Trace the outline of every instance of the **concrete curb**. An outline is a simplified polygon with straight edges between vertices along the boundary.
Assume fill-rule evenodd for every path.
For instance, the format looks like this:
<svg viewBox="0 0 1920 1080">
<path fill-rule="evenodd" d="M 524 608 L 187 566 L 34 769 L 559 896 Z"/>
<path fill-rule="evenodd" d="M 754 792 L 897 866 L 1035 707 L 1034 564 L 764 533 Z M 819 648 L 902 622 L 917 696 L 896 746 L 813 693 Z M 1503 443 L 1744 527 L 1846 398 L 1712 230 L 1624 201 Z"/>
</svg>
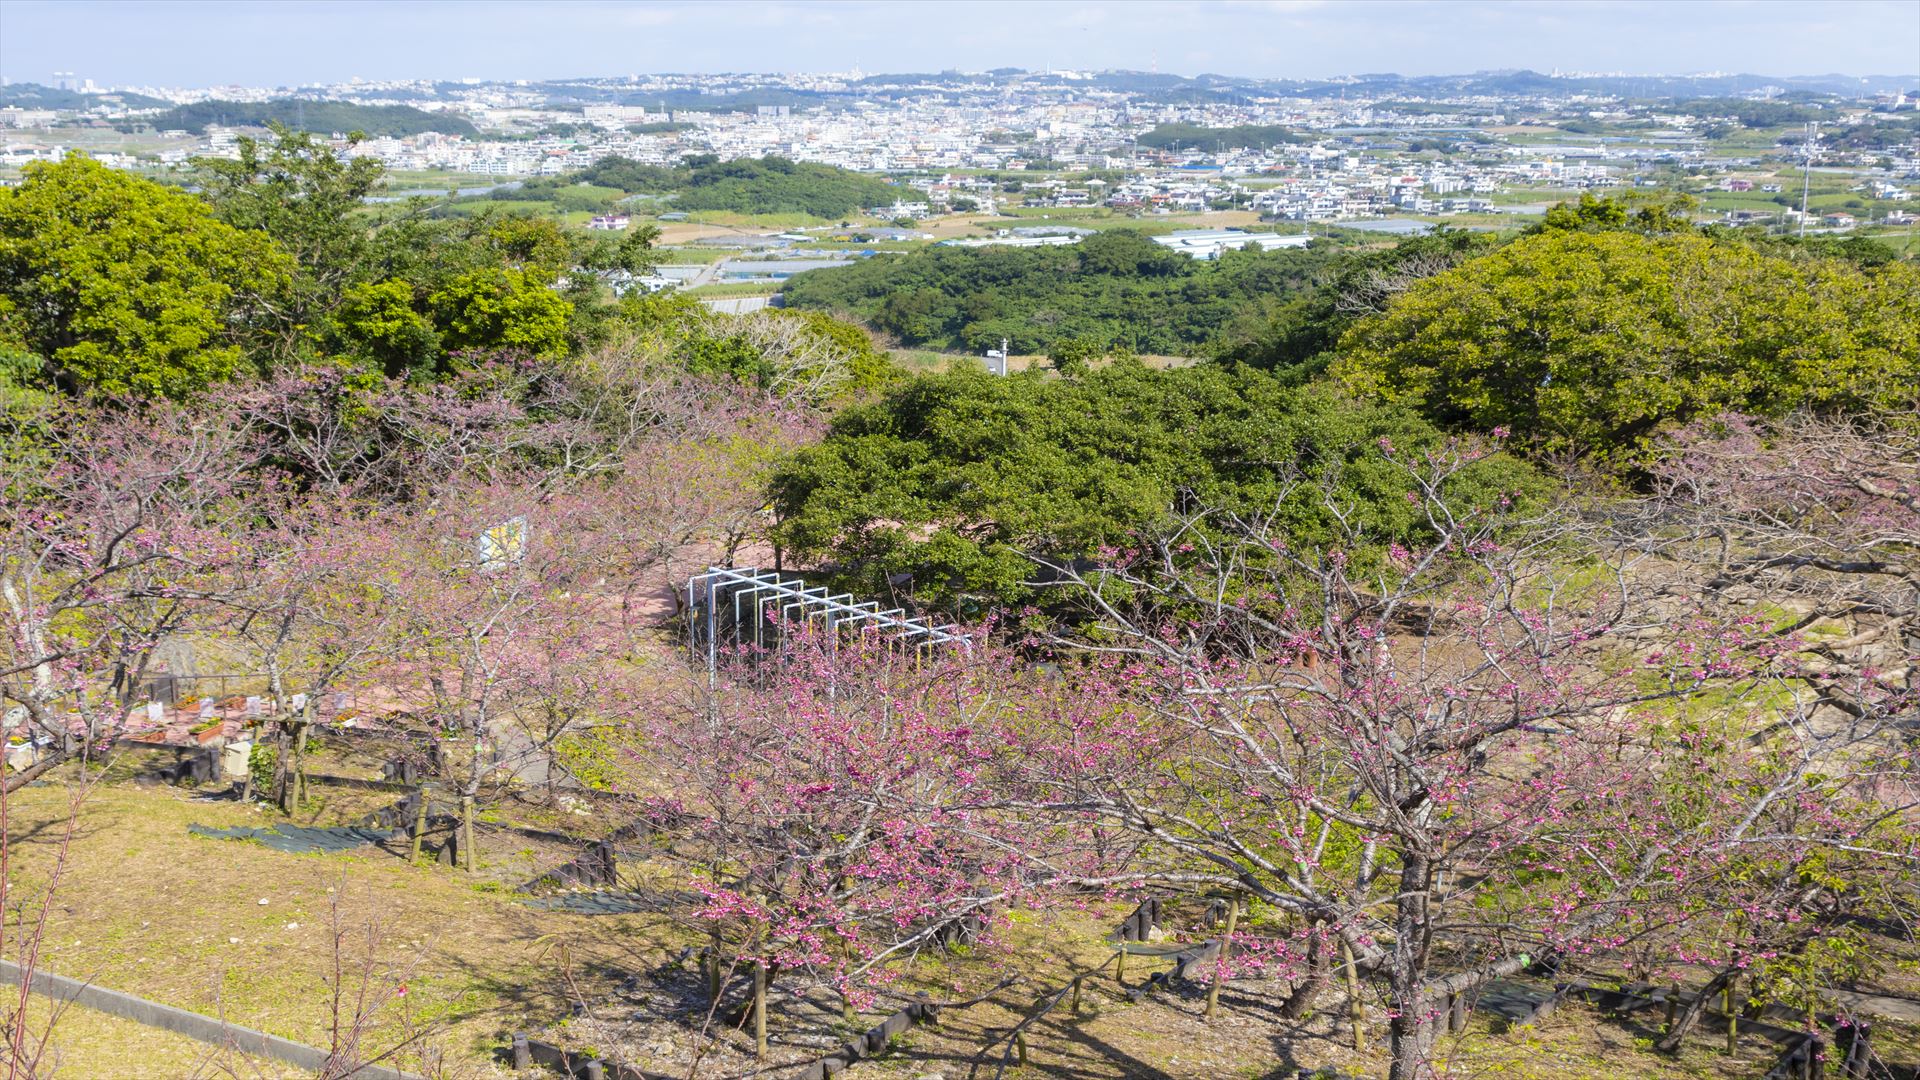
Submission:
<svg viewBox="0 0 1920 1080">
<path fill-rule="evenodd" d="M 37 969 L 31 974 L 30 992 L 215 1045 L 229 1047 L 246 1054 L 274 1059 L 318 1073 L 328 1065 L 329 1052 L 199 1014 Z M 414 1075 L 379 1066 L 365 1065 L 339 1076 L 363 1080 L 419 1080 Z M 17 964 L 0 959 L 0 984 L 19 985 L 23 972 Z"/>
</svg>

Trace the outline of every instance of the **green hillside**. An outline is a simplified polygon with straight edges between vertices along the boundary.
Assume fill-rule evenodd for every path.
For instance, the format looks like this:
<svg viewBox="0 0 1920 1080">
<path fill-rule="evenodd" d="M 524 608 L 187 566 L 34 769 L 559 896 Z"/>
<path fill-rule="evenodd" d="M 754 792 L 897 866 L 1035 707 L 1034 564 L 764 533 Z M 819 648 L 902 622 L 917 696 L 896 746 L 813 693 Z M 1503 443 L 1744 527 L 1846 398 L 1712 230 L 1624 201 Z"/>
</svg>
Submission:
<svg viewBox="0 0 1920 1080">
<path fill-rule="evenodd" d="M 373 106 L 350 103 L 280 99 L 266 102 L 205 101 L 177 107 L 146 120 L 158 129 L 181 129 L 198 134 L 210 126 L 240 126 L 263 127 L 274 121 L 295 130 L 323 133 L 359 131 L 372 135 L 403 136 L 432 131 L 474 137 L 479 133 L 469 121 L 454 113 L 424 111 L 410 106 Z"/>
</svg>

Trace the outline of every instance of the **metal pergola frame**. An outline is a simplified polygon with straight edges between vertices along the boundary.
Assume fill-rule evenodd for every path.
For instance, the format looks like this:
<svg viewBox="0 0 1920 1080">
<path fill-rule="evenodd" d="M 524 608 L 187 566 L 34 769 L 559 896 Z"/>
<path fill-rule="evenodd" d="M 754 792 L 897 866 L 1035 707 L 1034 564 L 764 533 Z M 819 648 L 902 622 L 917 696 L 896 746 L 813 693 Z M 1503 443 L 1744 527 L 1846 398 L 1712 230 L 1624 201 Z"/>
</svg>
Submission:
<svg viewBox="0 0 1920 1080">
<path fill-rule="evenodd" d="M 712 567 L 689 579 L 686 593 L 689 643 L 696 650 L 703 645 L 710 674 L 717 668 L 722 637 L 731 634 L 738 645 L 747 642 L 746 622 L 752 621 L 751 640 L 756 647 L 765 647 L 785 623 L 811 623 L 817 616 L 830 632 L 852 626 L 863 632 L 890 633 L 893 639 L 913 646 L 955 644 L 970 653 L 972 641 L 953 624 L 938 625 L 908 616 L 902 608 L 882 609 L 877 601 L 856 601 L 851 594 L 834 594 L 826 587 L 811 587 L 802 579 L 755 567 Z M 743 615 L 742 602 L 751 597 L 753 614 Z M 773 604 L 778 606 L 779 623 L 769 620 Z M 723 618 L 728 600 L 732 608 L 730 621 Z M 837 634 L 830 633 L 829 642 L 838 642 Z"/>
</svg>

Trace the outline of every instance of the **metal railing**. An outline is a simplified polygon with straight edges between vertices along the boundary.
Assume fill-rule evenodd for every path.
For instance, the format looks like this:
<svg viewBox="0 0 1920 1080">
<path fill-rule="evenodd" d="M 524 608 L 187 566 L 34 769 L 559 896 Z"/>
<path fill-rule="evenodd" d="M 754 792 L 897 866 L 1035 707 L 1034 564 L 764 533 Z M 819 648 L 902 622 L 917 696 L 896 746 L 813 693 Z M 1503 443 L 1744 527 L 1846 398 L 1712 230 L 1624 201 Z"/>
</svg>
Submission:
<svg viewBox="0 0 1920 1080">
<path fill-rule="evenodd" d="M 856 601 L 852 594 L 833 594 L 829 588 L 810 586 L 802 579 L 755 567 L 712 567 L 688 580 L 686 606 L 690 647 L 704 651 L 710 673 L 717 667 L 723 641 L 764 649 L 777 645 L 789 625 L 812 625 L 816 619 L 829 631 L 829 644 L 837 643 L 839 630 L 848 628 L 885 634 L 902 643 L 916 646 L 954 644 L 970 653 L 972 640 L 955 625 L 939 625 L 909 616 L 903 608 L 883 609 L 877 601 Z"/>
</svg>

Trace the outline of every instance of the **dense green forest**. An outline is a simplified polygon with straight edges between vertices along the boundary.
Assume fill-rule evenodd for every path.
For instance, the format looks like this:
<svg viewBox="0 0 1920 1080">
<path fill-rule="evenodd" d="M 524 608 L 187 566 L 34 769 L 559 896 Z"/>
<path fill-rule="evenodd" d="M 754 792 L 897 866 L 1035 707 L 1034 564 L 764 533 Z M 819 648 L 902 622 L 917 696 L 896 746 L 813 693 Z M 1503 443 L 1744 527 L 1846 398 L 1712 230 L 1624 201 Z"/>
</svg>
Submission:
<svg viewBox="0 0 1920 1080">
<path fill-rule="evenodd" d="M 1775 419 L 1799 413 L 1838 418 L 1884 415 L 1911 402 L 1920 383 L 1920 269 L 1867 242 L 1781 240 L 1689 224 L 1680 205 L 1589 198 L 1557 209 L 1517 239 L 1448 230 L 1381 248 L 1229 257 L 1216 267 L 1153 259 L 1152 244 L 1128 233 L 1103 233 L 1074 248 L 941 251 L 796 278 L 796 300 L 854 311 L 888 332 L 929 341 L 944 325 L 905 320 L 944 310 L 959 328 L 1001 326 L 1030 352 L 1049 345 L 1058 375 L 994 379 L 970 370 L 917 380 L 838 418 L 820 447 L 802 452 L 776 482 L 777 536 L 797 557 L 833 568 L 847 587 L 951 608 L 1045 602 L 1045 575 L 1033 559 L 1074 562 L 1200 505 L 1236 519 L 1276 513 L 1289 537 L 1324 536 L 1326 502 L 1295 502 L 1286 479 L 1329 469 L 1346 513 L 1381 541 L 1416 542 L 1418 530 L 1345 454 L 1367 442 L 1426 452 L 1443 433 L 1492 433 L 1519 459 L 1589 466 L 1628 485 L 1676 426 L 1729 413 Z M 1103 344 L 1182 315 L 1196 340 L 1215 331 L 1211 364 L 1157 373 L 1125 358 L 1097 367 Z M 1530 468 L 1503 455 L 1488 459 L 1478 498 L 1529 491 Z M 1218 296 L 1230 281 L 1249 307 L 1202 325 L 1188 296 Z M 1019 331 L 1055 310 L 1054 339 Z M 999 323 L 964 323 L 991 302 Z"/>
<path fill-rule="evenodd" d="M 1420 543 L 1429 525 L 1401 495 L 1404 476 L 1374 452 L 1384 440 L 1412 454 L 1428 453 L 1443 441 L 1439 430 L 1404 408 L 1358 403 L 1328 386 L 1302 392 L 1257 369 L 1213 365 L 1163 370 L 1126 359 L 1056 380 L 1036 370 L 1001 379 L 970 367 L 901 384 L 879 401 L 842 412 L 820 446 L 802 451 L 774 480 L 775 539 L 802 562 L 835 565 L 845 586 L 863 595 L 906 597 L 975 618 L 1000 605 L 1045 602 L 1047 574 L 1034 558 L 1063 563 L 1095 557 L 1180 514 L 1205 508 L 1226 518 L 1266 515 L 1299 544 L 1331 543 L 1341 527 L 1359 526 L 1382 542 Z M 1536 478 L 1523 462 L 1497 454 L 1457 476 L 1448 495 L 1485 504 L 1537 488 Z M 1321 483 L 1336 493 L 1337 504 L 1326 501 Z"/>
<path fill-rule="evenodd" d="M 1774 418 L 1799 410 L 1842 416 L 1896 408 L 1920 383 L 1920 272 L 1867 242 L 1784 240 L 1691 225 L 1681 206 L 1583 198 L 1517 238 L 1449 231 L 1373 248 L 1226 253 L 1218 262 L 1193 261 L 1122 229 L 1059 248 L 938 248 L 802 275 L 789 285 L 794 310 L 744 321 L 713 317 L 688 298 L 612 298 L 602 275 L 646 269 L 652 230 L 594 235 L 548 219 L 492 211 L 447 221 L 361 201 L 382 182 L 377 163 L 340 157 L 310 136 L 282 130 L 270 144 L 243 139 L 239 159 L 201 161 L 194 191 L 159 185 L 81 158 L 29 167 L 22 184 L 0 196 L 0 378 L 16 390 L 91 398 L 194 398 L 219 387 L 320 365 L 417 388 L 466 379 L 497 364 L 570 366 L 612 342 L 646 341 L 677 371 L 853 405 L 774 485 L 780 544 L 868 591 L 904 580 L 922 601 L 947 604 L 1023 597 L 1029 557 L 1074 559 L 1163 520 L 1185 502 L 1281 513 L 1300 536 L 1316 536 L 1318 508 L 1286 501 L 1285 484 L 1385 438 L 1404 448 L 1436 447 L 1445 435 L 1499 432 L 1512 453 L 1536 460 L 1582 459 L 1629 478 L 1654 440 L 1677 424 L 1727 411 Z M 1009 338 L 1018 351 L 1050 353 L 1054 369 L 997 381 L 973 374 L 905 378 L 840 311 L 908 343 L 975 349 Z M 697 162 L 666 177 L 682 195 L 833 185 L 841 176 L 781 162 Z M 1332 481 L 1376 535 L 1413 541 L 1421 525 L 1346 464 Z M 652 167 L 612 161 L 587 176 L 535 186 L 599 199 L 658 178 Z M 1192 369 L 1154 373 L 1128 355 L 1156 352 L 1202 354 L 1212 361 Z M 1529 469 L 1504 457 L 1486 493 L 1527 489 Z"/>
<path fill-rule="evenodd" d="M 1098 232 L 1075 245 L 1034 248 L 935 248 L 895 257 L 874 257 L 853 266 L 797 275 L 784 288 L 788 305 L 846 313 L 905 344 L 973 352 L 1007 339 L 1017 353 L 1042 353 L 1070 338 L 1140 353 L 1192 355 L 1204 351 L 1234 322 L 1308 287 L 1333 257 L 1322 249 L 1226 253 L 1218 262 L 1203 262 L 1173 252 L 1132 230 Z"/>
<path fill-rule="evenodd" d="M 1864 267 L 1830 256 L 1775 250 L 1736 238 L 1616 230 L 1546 230 L 1411 285 L 1378 314 L 1357 322 L 1340 336 L 1333 374 L 1365 396 L 1415 405 L 1435 421 L 1457 429 L 1505 428 L 1549 452 L 1633 451 L 1670 423 L 1726 410 L 1774 417 L 1804 407 L 1848 415 L 1894 404 L 1920 387 L 1920 275 L 1910 263 Z"/>
<path fill-rule="evenodd" d="M 1875 150 L 1890 151 L 1909 143 L 1920 137 L 1920 116 L 1890 116 L 1885 114 L 1876 116 L 1869 122 L 1822 128 L 1820 136 L 1823 145 L 1850 151 Z M 1805 138 L 1800 131 L 1787 131 L 1781 137 L 1782 143 L 1799 142 Z"/>
<path fill-rule="evenodd" d="M 902 189 L 885 181 L 833 166 L 795 162 L 782 158 L 742 159 L 723 162 L 710 155 L 691 155 L 679 167 L 645 165 L 616 155 L 607 157 L 571 177 L 574 182 L 619 189 L 630 194 L 672 195 L 676 209 L 723 211 L 748 214 L 802 213 L 821 218 L 840 218 L 872 207 L 889 205 L 902 195 Z"/>
<path fill-rule="evenodd" d="M 358 131 L 371 135 L 403 136 L 432 131 L 477 138 L 478 133 L 470 121 L 456 113 L 441 111 L 431 112 L 408 106 L 374 106 L 335 101 L 310 101 L 299 99 L 280 99 L 263 102 L 205 101 L 182 105 L 139 121 L 158 129 L 182 129 L 199 135 L 209 126 L 238 126 L 265 127 L 277 123 L 293 130 L 324 134 Z"/>
</svg>

